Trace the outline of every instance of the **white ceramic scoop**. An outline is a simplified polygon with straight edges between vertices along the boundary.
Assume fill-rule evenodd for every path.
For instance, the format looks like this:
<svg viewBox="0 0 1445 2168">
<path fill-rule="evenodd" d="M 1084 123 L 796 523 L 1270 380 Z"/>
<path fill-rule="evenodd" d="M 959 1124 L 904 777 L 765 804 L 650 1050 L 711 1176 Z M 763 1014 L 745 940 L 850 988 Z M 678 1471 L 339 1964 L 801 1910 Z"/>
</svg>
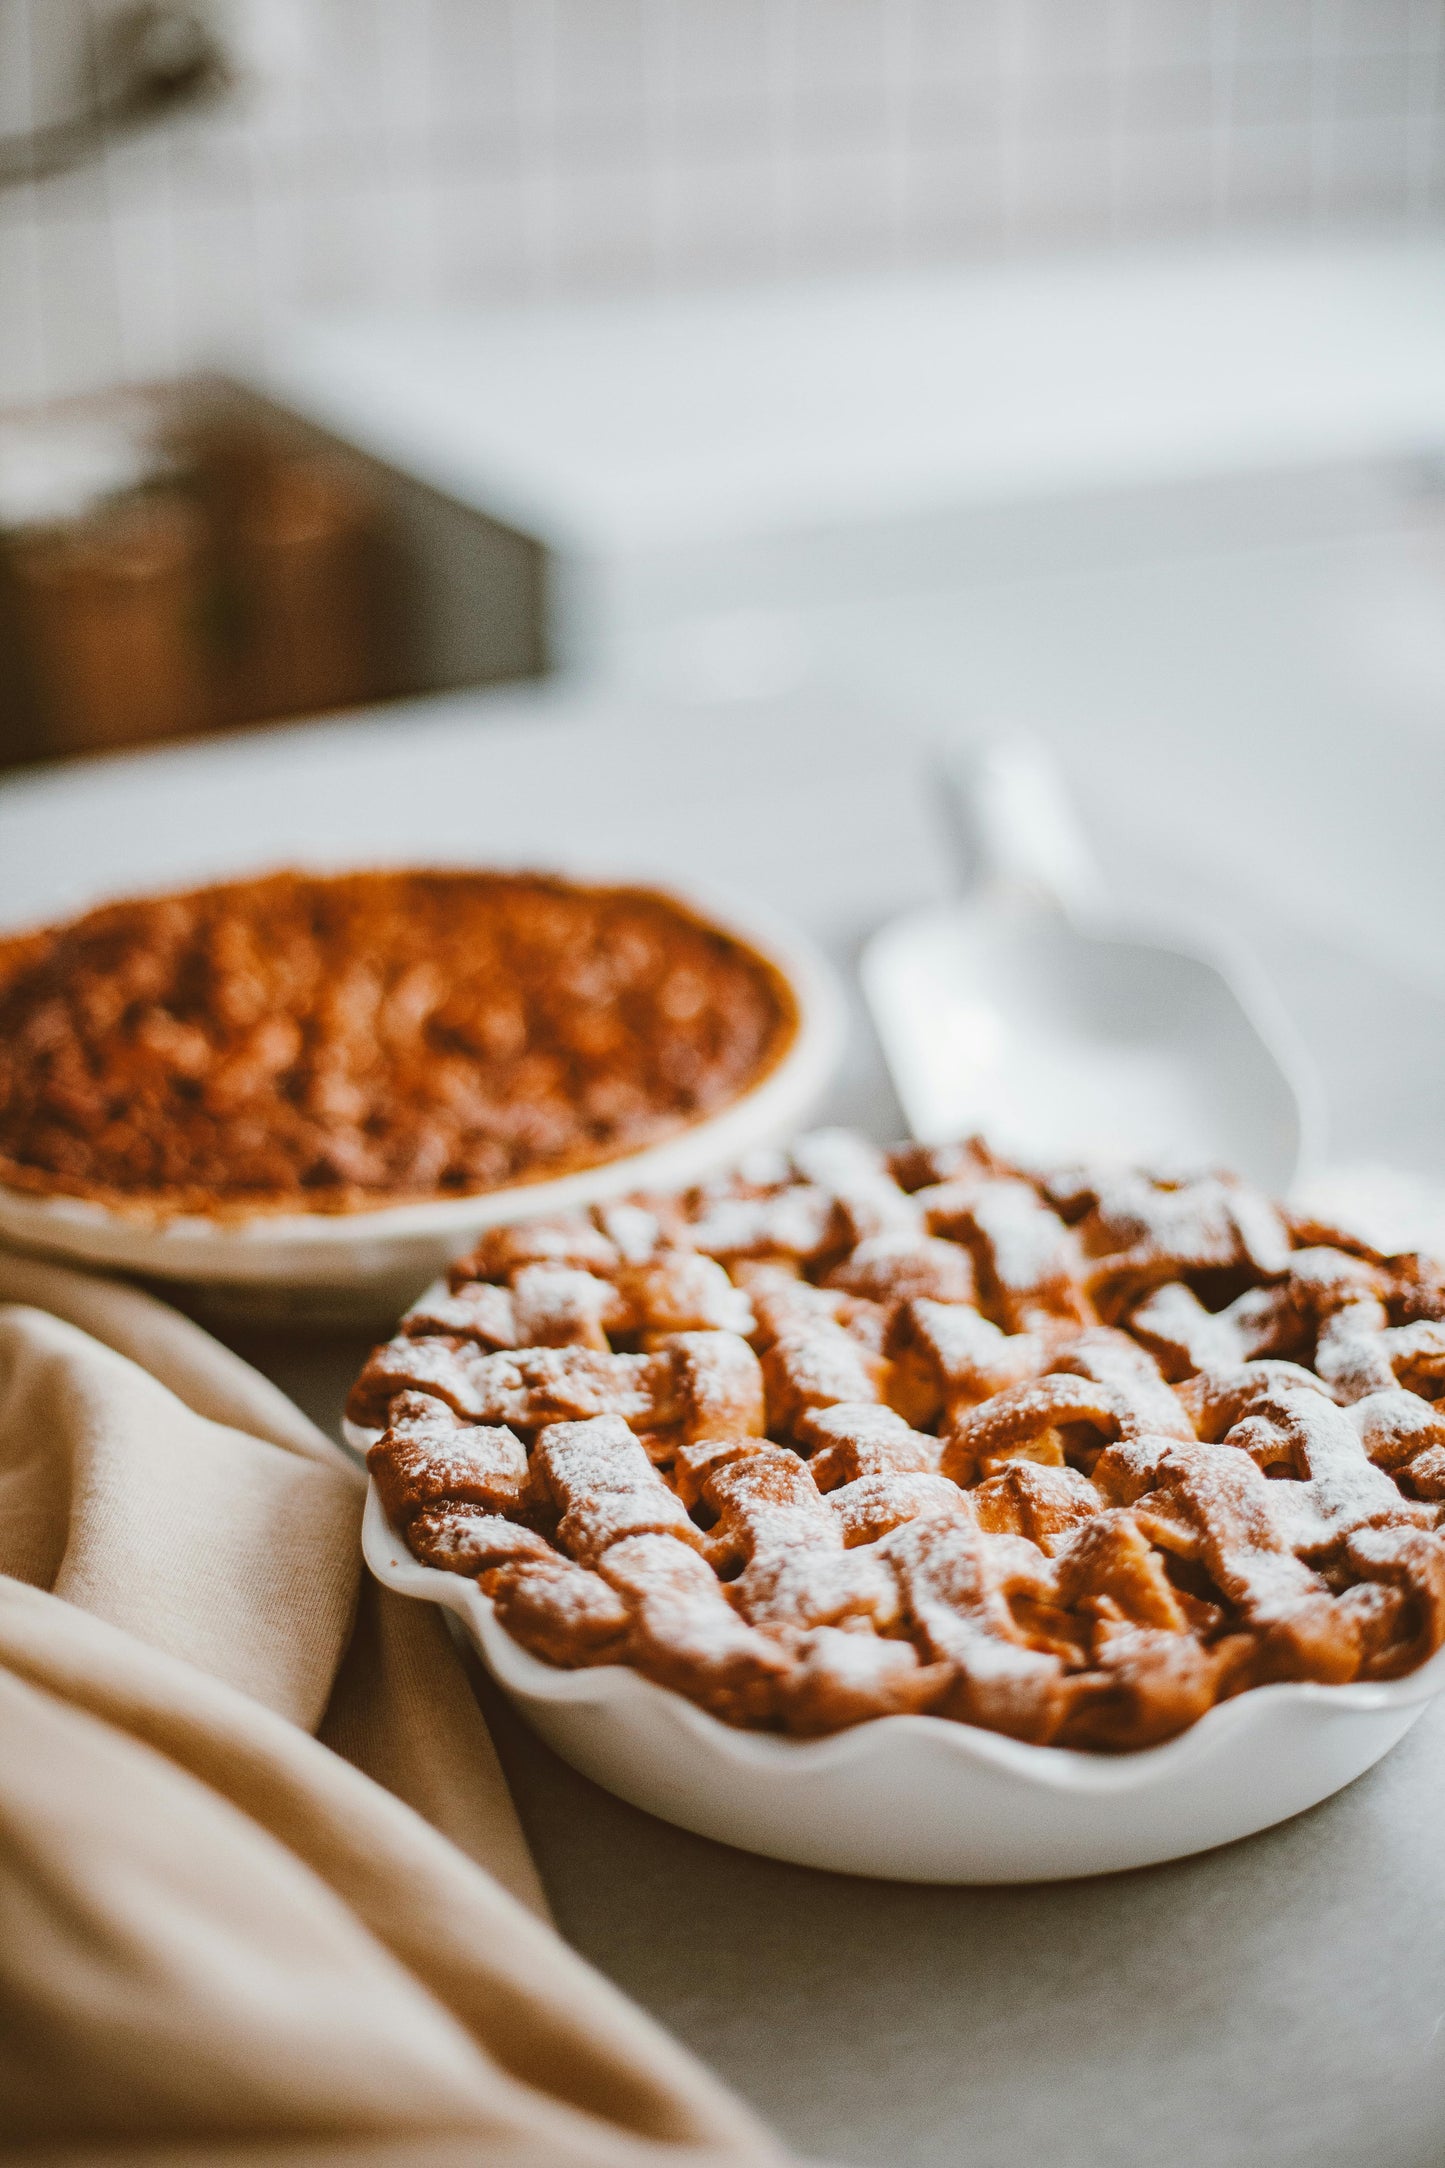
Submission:
<svg viewBox="0 0 1445 2168">
<path fill-rule="evenodd" d="M 946 753 L 940 775 L 963 849 L 968 888 L 958 900 L 905 915 L 875 934 L 861 958 L 862 981 L 904 1113 L 917 1139 L 936 1142 L 980 1130 L 999 1146 L 1036 1160 L 1105 1159 L 1169 1168 L 1228 1166 L 1277 1195 L 1287 1193 L 1322 1141 L 1321 1098 L 1310 1064 L 1265 977 L 1249 954 L 1215 932 L 1186 934 L 1112 913 L 1058 776 L 1047 756 L 1030 741 L 1007 739 Z"/>
</svg>

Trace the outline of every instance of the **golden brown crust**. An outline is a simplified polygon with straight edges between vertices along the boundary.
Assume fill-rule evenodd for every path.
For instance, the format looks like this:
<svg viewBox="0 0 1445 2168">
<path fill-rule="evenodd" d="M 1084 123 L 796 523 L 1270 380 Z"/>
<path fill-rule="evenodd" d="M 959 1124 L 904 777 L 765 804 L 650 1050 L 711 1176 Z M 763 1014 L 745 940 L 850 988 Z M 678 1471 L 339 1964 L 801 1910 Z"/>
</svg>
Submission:
<svg viewBox="0 0 1445 2168">
<path fill-rule="evenodd" d="M 511 1430 L 437 1422 L 390 1428 L 369 1453 L 368 1464 L 386 1513 L 396 1526 L 404 1527 L 419 1514 L 443 1506 L 477 1507 L 495 1515 L 522 1508 L 531 1494 L 531 1473 L 525 1448 Z"/>
<path fill-rule="evenodd" d="M 762 955 L 662 894 L 635 888 L 587 887 L 536 875 L 457 871 L 376 871 L 327 877 L 296 872 L 106 906 L 70 923 L 0 941 L 0 1183 L 34 1194 L 81 1196 L 150 1220 L 191 1212 L 222 1219 L 278 1212 L 351 1212 L 406 1201 L 471 1195 L 557 1176 L 633 1152 L 718 1111 L 758 1082 L 781 1060 L 797 1028 L 788 984 Z M 589 1254 L 548 1260 L 590 1269 Z"/>
<path fill-rule="evenodd" d="M 555 1554 L 545 1538 L 526 1526 L 469 1506 L 426 1510 L 409 1523 L 406 1531 L 409 1547 L 425 1565 L 469 1576 L 478 1576 L 508 1563 L 550 1558 Z"/>
<path fill-rule="evenodd" d="M 1011 1167 L 980 1144 L 881 1155 L 859 1140 L 822 1136 L 690 1192 L 494 1232 L 368 1364 L 351 1399 L 352 1418 L 386 1428 L 371 1457 L 384 1503 L 421 1558 L 480 1578 L 513 1636 L 556 1665 L 626 1662 L 732 1723 L 813 1736 L 882 1715 L 926 1711 L 1040 1742 L 1118 1753 L 1173 1737 L 1221 1699 L 1272 1680 L 1399 1677 L 1445 1643 L 1445 1274 L 1426 1261 L 1337 1246 L 1226 1177 L 1183 1182 Z"/>
</svg>

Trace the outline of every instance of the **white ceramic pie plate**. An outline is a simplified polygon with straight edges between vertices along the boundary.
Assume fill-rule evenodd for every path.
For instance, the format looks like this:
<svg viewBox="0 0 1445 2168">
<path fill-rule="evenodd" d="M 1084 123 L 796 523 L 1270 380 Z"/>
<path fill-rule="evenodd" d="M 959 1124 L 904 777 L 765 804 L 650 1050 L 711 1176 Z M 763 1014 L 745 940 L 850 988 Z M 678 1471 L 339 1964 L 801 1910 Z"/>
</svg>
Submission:
<svg viewBox="0 0 1445 2168">
<path fill-rule="evenodd" d="M 1117 1757 L 1027 1745 L 981 1729 L 929 1716 L 885 1717 L 821 1740 L 799 1741 L 734 1729 L 625 1666 L 561 1671 L 529 1655 L 497 1624 L 492 1605 L 472 1579 L 419 1565 L 389 1522 L 372 1487 L 362 1523 L 364 1556 L 379 1581 L 405 1595 L 439 1603 L 456 1614 L 497 1684 L 561 1758 L 607 1789 L 670 1822 L 744 1849 L 813 1867 L 894 1880 L 945 1883 L 999 1883 L 1054 1880 L 1141 1867 L 1229 1843 L 1308 1809 L 1354 1780 L 1396 1744 L 1445 1684 L 1445 1650 L 1404 1680 L 1351 1686 L 1284 1684 L 1255 1689 L 1213 1709 L 1189 1731 L 1163 1746 Z"/>
<path fill-rule="evenodd" d="M 760 1145 L 782 1142 L 802 1125 L 828 1084 L 841 1046 L 843 1007 L 833 974 L 817 952 L 793 931 L 715 894 L 639 878 L 637 885 L 669 894 L 686 909 L 733 934 L 772 963 L 789 984 L 799 1011 L 796 1035 L 782 1059 L 759 1083 L 713 1116 L 652 1147 L 558 1178 L 479 1194 L 353 1213 L 267 1214 L 232 1222 L 193 1216 L 154 1221 L 77 1198 L 32 1196 L 0 1185 L 0 1242 L 185 1286 L 208 1315 L 302 1326 L 386 1324 L 486 1228 L 533 1215 L 569 1211 L 637 1190 L 686 1188 Z"/>
</svg>

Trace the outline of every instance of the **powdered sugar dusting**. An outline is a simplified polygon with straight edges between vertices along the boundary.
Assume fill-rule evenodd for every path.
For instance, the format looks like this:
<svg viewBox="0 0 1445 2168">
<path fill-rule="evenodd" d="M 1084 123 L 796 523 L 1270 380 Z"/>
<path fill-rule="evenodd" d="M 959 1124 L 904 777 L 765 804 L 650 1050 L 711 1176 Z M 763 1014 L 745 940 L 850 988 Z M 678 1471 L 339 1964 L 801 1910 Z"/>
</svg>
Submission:
<svg viewBox="0 0 1445 2168">
<path fill-rule="evenodd" d="M 1445 1271 L 1277 1208 L 1228 1177 L 1012 1166 L 981 1145 L 883 1155 L 864 1141 L 824 1132 L 685 1193 L 495 1230 L 369 1362 L 349 1405 L 353 1419 L 381 1432 L 372 1466 L 387 1513 L 427 1563 L 479 1577 L 507 1631 L 550 1663 L 627 1662 L 730 1722 L 810 1734 L 917 1707 L 1031 1739 L 1117 1752 L 1172 1736 L 1218 1699 L 1273 1679 L 1389 1678 L 1421 1662 L 1445 1637 Z"/>
</svg>

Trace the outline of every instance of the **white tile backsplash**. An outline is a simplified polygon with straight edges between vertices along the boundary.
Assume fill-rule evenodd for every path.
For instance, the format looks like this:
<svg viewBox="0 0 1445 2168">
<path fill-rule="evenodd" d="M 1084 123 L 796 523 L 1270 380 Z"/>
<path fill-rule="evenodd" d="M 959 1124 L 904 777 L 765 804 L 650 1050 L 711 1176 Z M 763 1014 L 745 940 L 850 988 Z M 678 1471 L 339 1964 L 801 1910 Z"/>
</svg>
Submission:
<svg viewBox="0 0 1445 2168">
<path fill-rule="evenodd" d="M 1312 131 L 1306 122 L 1279 121 L 1264 126 L 1254 122 L 1236 125 L 1231 132 L 1225 216 L 1243 224 L 1255 218 L 1273 225 L 1302 221 L 1311 215 L 1314 164 Z"/>
<path fill-rule="evenodd" d="M 1015 212 L 1021 227 L 1044 238 L 1059 241 L 1111 231 L 1116 180 L 1114 153 L 1118 146 L 1102 127 L 1069 131 L 1060 129 L 1021 138 L 1022 155 L 1018 158 L 1015 185 Z"/>
<path fill-rule="evenodd" d="M 618 156 L 584 165 L 569 162 L 558 169 L 553 206 L 555 225 L 552 279 L 557 290 L 588 291 L 618 286 L 635 287 L 650 281 L 658 256 L 651 216 L 651 196 L 647 169 L 632 158 Z"/>
<path fill-rule="evenodd" d="M 997 247 L 1004 221 L 1004 176 L 1000 145 L 996 133 L 959 142 L 929 141 L 915 150 L 909 161 L 906 215 L 906 254 L 923 260 L 984 252 Z"/>
<path fill-rule="evenodd" d="M 1315 0 L 1248 0 L 1248 4 L 1237 10 L 1237 49 L 1243 64 L 1270 57 L 1294 62 L 1307 54 L 1311 45 Z"/>
<path fill-rule="evenodd" d="M 1400 47 L 1408 40 L 1419 13 L 1415 0 L 1326 0 L 1334 20 L 1333 27 L 1342 51 L 1376 52 Z"/>
<path fill-rule="evenodd" d="M 1131 131 L 1121 144 L 1121 177 L 1117 213 L 1119 232 L 1127 238 L 1146 238 L 1155 234 L 1206 229 L 1214 215 L 1219 193 L 1218 138 L 1212 129 L 1196 126 L 1192 128 L 1143 128 Z"/>
<path fill-rule="evenodd" d="M 1337 118 L 1331 136 L 1330 208 L 1335 211 L 1381 211 L 1396 215 L 1406 213 L 1411 198 L 1407 132 L 1391 120 L 1373 118 Z"/>
<path fill-rule="evenodd" d="M 288 311 L 327 303 L 430 304 L 781 274 L 1177 232 L 1368 219 L 1414 224 L 1445 216 L 1445 0 L 229 0 L 252 66 L 246 88 L 220 107 L 116 144 L 97 165 L 41 184 L 0 190 L 0 402 L 181 369 L 262 341 Z M 64 26 L 82 19 L 81 0 L 0 0 L 0 130 L 40 116 L 67 80 Z"/>
<path fill-rule="evenodd" d="M 777 270 L 779 176 L 769 160 L 748 147 L 682 160 L 670 166 L 663 208 L 665 222 L 659 240 L 659 278 L 665 280 L 674 272 L 685 277 L 692 266 L 705 263 L 717 278 L 766 278 Z"/>
<path fill-rule="evenodd" d="M 1239 11 L 1226 0 L 1124 0 L 1122 11 L 1127 21 L 1131 64 L 1142 68 L 1210 60 L 1215 50 L 1222 16 L 1232 17 Z M 1245 0 L 1244 13 L 1250 14 L 1257 5 L 1263 14 L 1275 11 L 1271 0 Z M 1306 20 L 1297 33 L 1299 41 L 1307 44 L 1311 35 L 1310 10 L 1306 9 Z"/>
<path fill-rule="evenodd" d="M 785 235 L 784 270 L 840 266 L 857 260 L 860 243 L 873 261 L 888 261 L 896 244 L 893 171 L 885 145 L 876 141 L 860 144 L 845 142 L 820 148 L 807 144 L 793 160 L 790 215 Z"/>
<path fill-rule="evenodd" d="M 1340 117 L 1395 119 L 1409 111 L 1411 82 L 1415 69 L 1422 64 L 1419 56 L 1406 50 L 1357 53 L 1343 57 L 1335 73 L 1335 110 Z"/>
</svg>

